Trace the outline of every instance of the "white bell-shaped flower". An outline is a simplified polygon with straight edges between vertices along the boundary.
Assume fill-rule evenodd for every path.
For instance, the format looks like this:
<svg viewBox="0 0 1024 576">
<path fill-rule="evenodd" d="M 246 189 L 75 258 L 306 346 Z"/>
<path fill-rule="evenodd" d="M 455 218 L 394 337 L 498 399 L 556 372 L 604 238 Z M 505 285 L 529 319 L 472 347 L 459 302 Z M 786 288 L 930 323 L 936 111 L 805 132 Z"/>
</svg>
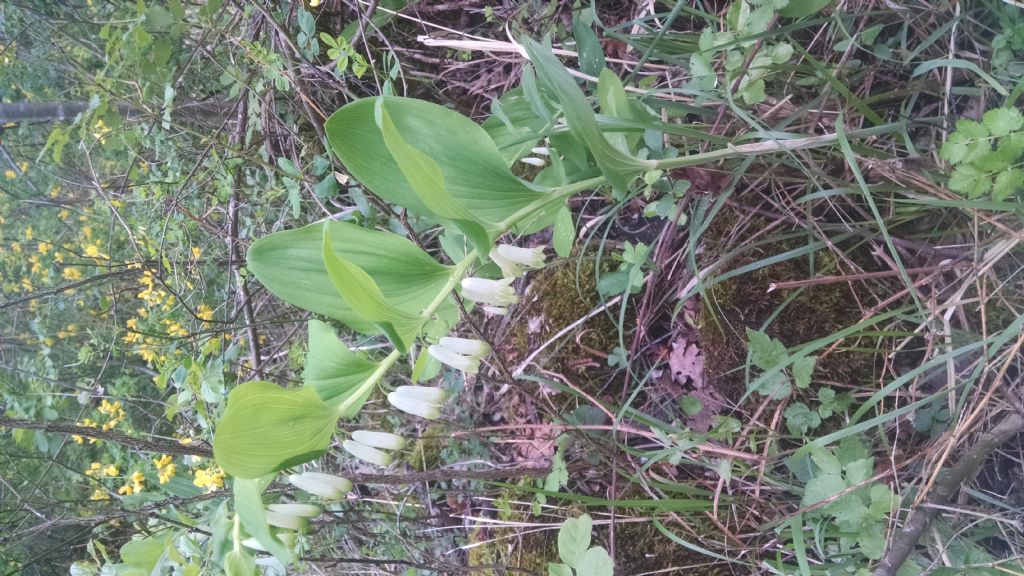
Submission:
<svg viewBox="0 0 1024 576">
<path fill-rule="evenodd" d="M 481 278 L 465 278 L 461 281 L 462 297 L 488 306 L 505 307 L 518 302 L 518 298 L 510 285 L 514 278 L 504 278 L 500 280 L 493 280 Z"/>
<path fill-rule="evenodd" d="M 440 388 L 420 386 L 401 386 L 387 395 L 388 401 L 396 408 L 405 412 L 428 419 L 436 419 L 440 417 L 440 406 L 447 394 Z"/>
<path fill-rule="evenodd" d="M 403 437 L 391 433 L 374 431 L 360 430 L 352 433 L 352 439 L 357 442 L 374 448 L 391 450 L 399 450 L 405 447 L 406 441 Z"/>
<path fill-rule="evenodd" d="M 318 472 L 303 472 L 303 473 L 289 475 L 288 480 L 293 486 L 308 493 L 328 499 L 338 499 L 351 490 L 353 486 L 352 482 L 345 478 Z"/>
<path fill-rule="evenodd" d="M 453 337 L 442 337 L 437 345 L 428 346 L 428 352 L 431 356 L 444 364 L 468 373 L 477 373 L 479 369 L 480 359 L 491 351 L 490 346 L 484 342 L 477 340 Z"/>
<path fill-rule="evenodd" d="M 388 453 L 373 447 L 354 440 L 345 440 L 342 447 L 353 456 L 368 463 L 380 466 L 389 466 L 393 460 L 392 456 Z"/>
<path fill-rule="evenodd" d="M 278 504 L 271 504 L 266 507 L 268 511 L 289 515 L 305 517 L 314 517 L 319 515 L 322 511 L 321 507 L 313 504 L 297 503 L 282 503 Z"/>
<path fill-rule="evenodd" d="M 267 523 L 273 526 L 290 530 L 303 530 L 308 526 L 308 522 L 305 517 L 273 511 L 268 509 L 265 513 Z"/>
<path fill-rule="evenodd" d="M 543 247 L 531 248 L 523 248 L 505 244 L 501 244 L 495 247 L 490 251 L 489 256 L 501 269 L 504 277 L 509 278 L 514 278 L 522 275 L 526 269 L 537 269 L 543 267 L 545 263 L 545 256 Z"/>
</svg>

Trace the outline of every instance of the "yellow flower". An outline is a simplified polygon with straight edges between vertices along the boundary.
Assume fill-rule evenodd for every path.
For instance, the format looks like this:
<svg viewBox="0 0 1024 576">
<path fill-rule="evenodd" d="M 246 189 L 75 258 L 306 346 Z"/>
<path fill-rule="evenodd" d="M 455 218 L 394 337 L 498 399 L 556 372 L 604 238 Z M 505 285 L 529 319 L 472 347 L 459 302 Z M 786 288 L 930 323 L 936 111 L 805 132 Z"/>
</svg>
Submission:
<svg viewBox="0 0 1024 576">
<path fill-rule="evenodd" d="M 63 276 L 66 280 L 73 281 L 79 280 L 83 278 L 83 274 L 79 269 L 72 267 L 65 267 L 63 271 Z"/>
<path fill-rule="evenodd" d="M 98 248 L 95 244 L 87 244 L 84 251 L 87 257 L 96 258 L 102 257 L 102 256 Z"/>
<path fill-rule="evenodd" d="M 63 221 L 68 219 L 70 216 L 70 212 L 66 209 L 62 209 L 58 214 L 58 218 Z"/>
<path fill-rule="evenodd" d="M 198 259 L 202 256 L 202 251 L 201 247 L 194 246 L 191 248 L 191 252 L 194 259 Z"/>
<path fill-rule="evenodd" d="M 154 464 L 158 469 L 162 468 L 166 466 L 172 462 L 172 457 L 168 454 L 164 454 L 159 458 L 153 460 Z"/>
<path fill-rule="evenodd" d="M 91 239 L 93 234 L 92 228 L 88 225 L 84 225 L 81 229 L 83 234 L 87 239 Z M 84 219 L 85 217 L 84 216 L 80 219 Z"/>
<path fill-rule="evenodd" d="M 81 445 L 84 441 L 84 439 L 82 436 L 78 435 L 72 435 L 72 440 L 77 443 Z"/>
<path fill-rule="evenodd" d="M 176 472 L 176 464 L 171 463 L 167 465 L 158 472 L 159 484 L 166 484 L 171 478 L 175 476 Z"/>
<path fill-rule="evenodd" d="M 125 495 L 129 495 L 133 494 L 133 486 L 129 484 L 125 484 L 118 489 L 118 494 Z"/>
<path fill-rule="evenodd" d="M 96 488 L 90 497 L 90 500 L 109 500 L 110 498 L 109 494 L 105 490 L 101 488 Z"/>
<path fill-rule="evenodd" d="M 23 172 L 25 172 L 28 170 L 29 166 L 28 162 L 22 162 L 18 164 L 19 169 Z"/>
<path fill-rule="evenodd" d="M 12 180 L 17 178 L 17 174 L 14 170 L 10 169 L 6 169 L 8 170 L 5 170 L 4 175 L 7 179 L 11 179 Z"/>
<path fill-rule="evenodd" d="M 27 226 L 24 231 L 24 240 L 29 241 L 33 239 L 34 232 L 32 226 Z"/>
<path fill-rule="evenodd" d="M 37 250 L 40 254 L 45 255 L 49 252 L 50 248 L 50 245 L 46 243 L 42 242 L 40 242 L 37 246 Z"/>
<path fill-rule="evenodd" d="M 212 468 L 205 469 L 195 469 L 193 484 L 202 488 L 206 488 L 207 492 L 211 492 L 223 487 L 224 483 L 224 472 L 218 468 Z"/>
<path fill-rule="evenodd" d="M 101 464 L 97 462 L 92 462 L 89 469 L 84 471 L 85 475 L 92 477 L 100 472 L 102 468 Z"/>
<path fill-rule="evenodd" d="M 10 246 L 12 251 L 16 253 L 20 253 L 22 252 L 22 248 L 20 243 L 18 242 L 12 242 Z"/>
<path fill-rule="evenodd" d="M 145 481 L 145 476 L 141 471 L 135 470 L 130 478 L 132 485 L 132 490 L 136 493 L 141 492 L 143 489 Z"/>
<path fill-rule="evenodd" d="M 109 465 L 102 470 L 105 476 L 112 477 L 116 476 L 120 473 L 117 467 L 113 465 Z"/>
<path fill-rule="evenodd" d="M 212 321 L 213 315 L 213 311 L 211 307 L 206 304 L 199 304 L 196 309 L 196 313 L 197 317 L 207 322 Z"/>
<path fill-rule="evenodd" d="M 311 7 L 318 7 L 321 3 L 322 0 L 310 0 L 309 5 Z"/>
</svg>

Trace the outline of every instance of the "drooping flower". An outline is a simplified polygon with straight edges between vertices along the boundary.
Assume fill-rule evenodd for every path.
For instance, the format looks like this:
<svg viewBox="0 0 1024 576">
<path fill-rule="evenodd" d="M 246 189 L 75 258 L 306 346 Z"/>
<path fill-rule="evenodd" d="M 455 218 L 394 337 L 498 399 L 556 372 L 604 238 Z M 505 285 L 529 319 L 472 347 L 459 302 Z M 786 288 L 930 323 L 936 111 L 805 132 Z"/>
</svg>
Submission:
<svg viewBox="0 0 1024 576">
<path fill-rule="evenodd" d="M 355 457 L 368 463 L 380 466 L 386 466 L 390 465 L 393 459 L 391 455 L 383 451 L 373 447 L 366 445 L 354 440 L 345 440 L 343 443 L 343 448 Z"/>
<path fill-rule="evenodd" d="M 314 517 L 319 515 L 323 509 L 319 506 L 311 504 L 299 503 L 282 503 L 278 504 L 271 504 L 266 507 L 270 511 L 294 516 L 307 517 Z"/>
<path fill-rule="evenodd" d="M 546 161 L 544 159 L 535 157 L 524 157 L 519 159 L 519 161 L 526 164 L 535 166 L 542 167 L 546 165 Z"/>
<path fill-rule="evenodd" d="M 266 510 L 265 515 L 267 523 L 273 526 L 290 530 L 303 530 L 308 526 L 308 522 L 306 518 L 299 516 L 286 514 L 270 510 Z"/>
<path fill-rule="evenodd" d="M 478 373 L 480 359 L 491 351 L 490 346 L 484 342 L 477 340 L 453 337 L 442 337 L 437 345 L 428 346 L 428 352 L 431 356 L 444 364 L 468 373 Z"/>
<path fill-rule="evenodd" d="M 288 477 L 288 481 L 294 486 L 306 492 L 328 499 L 338 499 L 351 490 L 353 486 L 352 482 L 344 478 L 328 474 L 316 472 L 304 472 L 300 474 L 293 474 Z"/>
<path fill-rule="evenodd" d="M 402 437 L 395 434 L 384 432 L 359 430 L 352 433 L 352 439 L 357 442 L 375 448 L 391 450 L 400 450 L 406 446 L 406 440 Z"/>
<path fill-rule="evenodd" d="M 491 250 L 489 256 L 501 269 L 505 278 L 514 278 L 522 275 L 526 269 L 537 269 L 543 267 L 545 263 L 545 256 L 543 247 L 531 248 L 523 248 L 505 244 L 501 244 Z"/>
<path fill-rule="evenodd" d="M 500 280 L 493 280 L 481 278 L 464 278 L 461 282 L 463 298 L 491 306 L 504 307 L 518 302 L 518 298 L 510 285 L 514 278 L 504 278 Z"/>
<path fill-rule="evenodd" d="M 405 412 L 428 419 L 436 419 L 440 417 L 440 406 L 447 394 L 440 388 L 420 386 L 400 386 L 395 391 L 388 394 L 388 401 L 396 408 Z"/>
</svg>

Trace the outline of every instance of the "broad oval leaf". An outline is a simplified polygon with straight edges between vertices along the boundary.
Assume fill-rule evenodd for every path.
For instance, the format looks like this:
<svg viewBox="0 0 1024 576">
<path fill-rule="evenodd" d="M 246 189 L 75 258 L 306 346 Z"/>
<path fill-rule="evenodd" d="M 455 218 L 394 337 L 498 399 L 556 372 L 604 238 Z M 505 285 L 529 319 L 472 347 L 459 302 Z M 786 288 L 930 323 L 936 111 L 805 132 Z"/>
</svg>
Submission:
<svg viewBox="0 0 1024 576">
<path fill-rule="evenodd" d="M 592 521 L 589 515 L 585 514 L 577 518 L 570 518 L 565 521 L 559 532 L 557 540 L 559 556 L 563 563 L 574 568 L 579 572 L 579 561 L 589 546 L 591 541 Z"/>
<path fill-rule="evenodd" d="M 357 355 L 338 339 L 331 327 L 321 321 L 313 319 L 308 322 L 308 349 L 303 378 L 304 384 L 313 388 L 322 400 L 335 407 L 343 403 L 347 406 L 340 414 L 342 418 L 351 418 L 357 413 L 373 390 L 373 386 L 361 387 L 373 374 L 378 367 L 377 363 Z"/>
<path fill-rule="evenodd" d="M 417 142 L 419 152 L 433 160 L 441 171 L 446 191 L 479 220 L 486 222 L 500 222 L 544 195 L 513 175 L 497 147 L 484 130 L 470 119 L 442 106 L 418 100 L 396 97 L 381 97 L 397 130 L 407 142 Z M 334 113 L 324 125 L 330 145 L 356 179 L 383 199 L 422 214 L 435 214 L 415 191 L 390 152 L 375 118 L 376 99 L 364 99 L 350 103 Z"/>
<path fill-rule="evenodd" d="M 254 242 L 247 252 L 247 265 L 265 287 L 281 299 L 293 305 L 340 321 L 360 332 L 375 333 L 379 331 L 374 323 L 363 318 L 339 295 L 328 274 L 323 261 L 323 224 L 316 223 L 297 229 L 273 233 Z M 384 297 L 406 312 L 417 314 L 428 305 L 444 286 L 451 273 L 450 267 L 440 264 L 407 239 L 392 233 L 366 229 L 346 222 L 330 222 L 329 226 L 332 248 L 374 278 Z M 453 303 L 439 313 L 456 314 Z"/>
<path fill-rule="evenodd" d="M 333 248 L 330 237 L 330 227 L 325 225 L 323 229 L 323 256 L 325 268 L 332 283 L 339 294 L 352 309 L 365 320 L 371 321 L 386 334 L 399 351 L 404 354 L 418 332 L 424 321 L 420 315 L 405 311 L 388 300 L 383 294 L 373 277 L 357 265 L 338 255 Z"/>
<path fill-rule="evenodd" d="M 228 397 L 226 412 L 217 425 L 213 442 L 214 456 L 218 464 L 226 473 L 239 478 L 257 478 L 317 458 L 327 450 L 339 417 L 338 412 L 322 401 L 311 386 L 291 391 L 267 381 L 250 381 L 235 388 Z"/>
<path fill-rule="evenodd" d="M 576 568 L 577 574 L 591 576 L 614 576 L 614 563 L 607 551 L 603 548 L 599 547 L 593 547 L 588 550 L 582 555 Z"/>
<path fill-rule="evenodd" d="M 444 176 L 438 164 L 429 156 L 407 142 L 393 122 L 383 99 L 378 99 L 376 108 L 378 126 L 389 151 L 413 190 L 434 215 L 444 219 L 451 220 L 474 244 L 477 249 L 482 255 L 490 251 L 491 235 L 484 226 L 487 222 L 479 218 L 449 193 L 446 188 Z"/>
</svg>

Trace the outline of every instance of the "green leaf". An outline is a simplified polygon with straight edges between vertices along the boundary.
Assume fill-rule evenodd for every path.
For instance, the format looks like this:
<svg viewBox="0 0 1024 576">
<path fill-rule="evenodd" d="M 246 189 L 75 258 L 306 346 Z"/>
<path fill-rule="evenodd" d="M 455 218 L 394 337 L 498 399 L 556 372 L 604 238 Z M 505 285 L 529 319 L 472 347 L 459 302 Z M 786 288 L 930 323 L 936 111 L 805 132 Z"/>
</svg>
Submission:
<svg viewBox="0 0 1024 576">
<path fill-rule="evenodd" d="M 298 169 L 290 159 L 282 156 L 277 158 L 277 166 L 287 175 L 294 178 L 301 178 L 301 175 Z"/>
<path fill-rule="evenodd" d="M 992 136 L 999 137 L 1007 135 L 1012 132 L 1019 130 L 1024 126 L 1024 117 L 1019 110 L 1012 108 L 995 108 L 985 112 L 982 118 L 982 123 L 988 130 Z"/>
<path fill-rule="evenodd" d="M 874 469 L 874 458 L 865 458 L 851 462 L 844 467 L 846 479 L 849 484 L 858 484 L 867 480 L 872 476 Z"/>
<path fill-rule="evenodd" d="M 337 412 L 321 400 L 312 388 L 306 387 L 296 390 L 289 390 L 267 381 L 251 381 L 237 387 L 228 395 L 227 408 L 215 430 L 213 445 L 215 459 L 225 472 L 239 478 L 257 478 L 317 458 L 327 450 L 339 416 Z"/>
<path fill-rule="evenodd" d="M 956 123 L 956 129 L 949 137 L 940 150 L 940 157 L 954 165 L 974 160 L 983 156 L 991 150 L 991 144 L 988 129 L 980 123 L 971 120 L 961 119 Z"/>
<path fill-rule="evenodd" d="M 554 563 L 548 562 L 548 576 L 573 576 L 573 572 L 571 568 L 564 564 L 558 563 Z"/>
<path fill-rule="evenodd" d="M 883 526 L 871 524 L 863 527 L 858 536 L 858 543 L 861 547 L 861 551 L 868 559 L 875 560 L 881 559 L 884 553 L 886 541 L 885 535 L 886 531 Z"/>
<path fill-rule="evenodd" d="M 591 544 L 592 521 L 589 515 L 585 514 L 577 518 L 568 518 L 563 524 L 558 534 L 558 553 L 562 562 L 573 568 L 582 574 L 591 574 L 587 572 L 580 572 L 580 560 Z"/>
<path fill-rule="evenodd" d="M 692 395 L 686 394 L 679 398 L 678 403 L 680 407 L 687 416 L 694 416 L 700 413 L 703 409 L 703 404 L 699 399 Z"/>
<path fill-rule="evenodd" d="M 883 520 L 888 516 L 897 502 L 897 497 L 888 486 L 881 484 L 875 484 L 871 486 L 870 493 L 871 504 L 869 508 L 871 516 L 878 520 Z"/>
<path fill-rule="evenodd" d="M 579 562 L 576 568 L 578 575 L 597 576 L 614 576 L 614 563 L 606 550 L 601 547 L 594 547 L 589 549 L 580 557 Z"/>
<path fill-rule="evenodd" d="M 559 210 L 556 216 L 553 229 L 553 243 L 555 251 L 559 257 L 566 258 L 571 254 L 576 235 L 572 215 L 567 205 L 563 205 Z"/>
<path fill-rule="evenodd" d="M 777 12 L 780 17 L 793 19 L 806 17 L 815 14 L 831 4 L 833 0 L 796 0 L 791 2 Z"/>
<path fill-rule="evenodd" d="M 747 328 L 747 345 L 750 350 L 750 361 L 756 366 L 762 370 L 770 370 L 776 367 L 787 357 L 786 350 L 786 345 L 763 332 Z"/>
<path fill-rule="evenodd" d="M 839 459 L 829 450 L 819 448 L 812 451 L 812 459 L 821 471 L 827 474 L 840 474 L 843 467 Z"/>
<path fill-rule="evenodd" d="M 599 168 L 620 196 L 624 195 L 630 180 L 640 173 L 650 170 L 655 167 L 653 162 L 633 157 L 612 146 L 599 129 L 593 110 L 583 93 L 566 70 L 552 53 L 550 47 L 541 45 L 529 38 L 523 38 L 522 43 L 542 85 L 554 95 L 561 105 L 565 120 L 572 134 L 586 145 L 595 159 Z"/>
<path fill-rule="evenodd" d="M 479 253 L 484 254 L 489 252 L 491 241 L 490 235 L 483 226 L 486 222 L 479 219 L 467 209 L 446 190 L 443 173 L 437 163 L 429 156 L 407 143 L 391 119 L 384 99 L 377 99 L 377 123 L 389 152 L 415 193 L 434 215 L 452 221 L 474 244 Z"/>
<path fill-rule="evenodd" d="M 269 552 L 283 564 L 287 566 L 293 559 L 292 553 L 272 532 L 267 522 L 261 494 L 265 488 L 274 477 L 270 476 L 260 479 L 234 478 L 232 485 L 235 510 L 239 517 L 242 525 L 249 534 L 254 538 Z"/>
<path fill-rule="evenodd" d="M 821 424 L 821 419 L 819 415 L 802 402 L 796 402 L 788 407 L 784 413 L 788 430 L 795 436 L 800 436 L 817 427 Z"/>
<path fill-rule="evenodd" d="M 836 474 L 823 474 L 810 479 L 805 488 L 801 506 L 808 506 L 825 500 L 834 496 L 847 488 L 847 485 L 840 475 Z"/>
<path fill-rule="evenodd" d="M 600 72 L 597 90 L 597 94 L 602 114 L 615 117 L 628 119 L 633 117 L 632 109 L 623 85 L 620 79 L 610 70 L 606 68 Z M 632 154 L 627 137 L 627 133 L 621 132 L 613 132 L 605 135 L 606 139 L 614 146 L 626 154 Z M 640 133 L 634 133 L 634 140 L 639 137 Z"/>
<path fill-rule="evenodd" d="M 995 178 L 992 189 L 992 199 L 998 201 L 1008 200 L 1015 195 L 1017 191 L 1024 187 L 1024 171 L 1014 168 L 1010 168 L 1000 172 Z"/>
<path fill-rule="evenodd" d="M 337 337 L 332 329 L 326 323 L 313 319 L 308 322 L 308 352 L 303 377 L 304 384 L 313 388 L 323 401 L 333 406 L 337 406 L 343 403 L 348 405 L 340 417 L 351 418 L 356 415 L 374 388 L 370 387 L 359 388 L 378 369 L 378 363 L 366 359 L 353 353 Z"/>
<path fill-rule="evenodd" d="M 406 312 L 388 301 L 373 278 L 358 266 L 338 255 L 335 251 L 330 239 L 330 227 L 325 224 L 323 240 L 323 258 L 328 275 L 337 291 L 353 310 L 364 319 L 372 322 L 384 332 L 400 352 L 404 354 L 413 341 L 423 323 L 423 319 L 417 314 Z"/>
<path fill-rule="evenodd" d="M 247 265 L 264 286 L 281 299 L 293 305 L 341 321 L 358 332 L 373 333 L 379 332 L 374 323 L 363 318 L 339 294 L 328 275 L 323 259 L 323 223 L 316 223 L 299 229 L 274 233 L 259 239 L 250 248 L 247 255 Z M 357 266 L 373 278 L 386 299 L 409 314 L 417 314 L 431 302 L 445 285 L 451 273 L 451 268 L 440 264 L 412 243 L 396 234 L 366 229 L 349 223 L 333 221 L 328 224 L 331 242 L 335 252 L 344 255 L 345 260 Z M 449 302 L 439 310 L 439 315 L 446 318 L 457 318 L 457 309 Z"/>
<path fill-rule="evenodd" d="M 257 573 L 256 570 L 255 558 L 242 548 L 237 548 L 230 551 L 226 556 L 224 566 L 226 576 L 251 576 Z"/>
<path fill-rule="evenodd" d="M 796 387 L 803 389 L 808 387 L 811 382 L 811 378 L 816 362 L 816 356 L 808 356 L 794 360 L 791 369 Z"/>
<path fill-rule="evenodd" d="M 444 190 L 480 222 L 500 222 L 546 194 L 546 190 L 537 190 L 513 175 L 500 151 L 484 129 L 464 116 L 438 105 L 419 100 L 394 97 L 380 97 L 396 130 L 406 142 L 416 142 L 418 152 L 433 160 L 443 177 Z M 375 112 L 379 98 L 357 100 L 336 111 L 326 122 L 325 128 L 330 146 L 357 180 L 383 199 L 421 214 L 434 213 L 415 190 L 391 152 L 378 125 Z"/>
<path fill-rule="evenodd" d="M 575 39 L 580 69 L 583 73 L 592 76 L 598 76 L 605 67 L 605 60 L 600 42 L 596 34 L 590 26 L 577 17 L 573 17 L 573 35 Z"/>
<path fill-rule="evenodd" d="M 991 177 L 983 171 L 971 164 L 965 164 L 957 167 L 953 172 L 949 179 L 947 184 L 950 190 L 961 193 L 970 199 L 974 199 L 982 197 L 992 189 L 993 185 L 993 181 Z"/>
</svg>

